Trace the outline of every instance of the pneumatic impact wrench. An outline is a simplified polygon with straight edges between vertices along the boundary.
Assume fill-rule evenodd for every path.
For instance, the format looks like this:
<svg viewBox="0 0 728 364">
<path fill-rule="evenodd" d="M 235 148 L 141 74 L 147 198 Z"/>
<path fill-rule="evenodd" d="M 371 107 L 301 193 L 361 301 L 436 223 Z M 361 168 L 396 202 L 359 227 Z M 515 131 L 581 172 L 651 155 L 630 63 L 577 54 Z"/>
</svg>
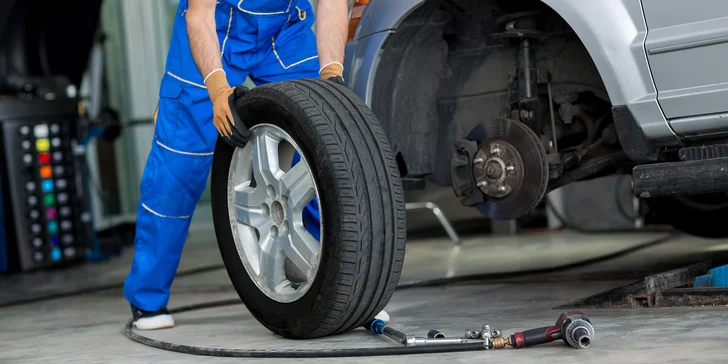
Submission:
<svg viewBox="0 0 728 364">
<path fill-rule="evenodd" d="M 580 349 L 584 349 L 590 346 L 594 336 L 594 329 L 589 318 L 583 312 L 569 312 L 561 315 L 554 326 L 543 327 L 516 333 L 510 336 L 504 337 L 501 330 L 494 329 L 488 324 L 483 325 L 481 330 L 468 329 L 462 338 L 446 338 L 444 334 L 436 330 L 429 330 L 427 338 L 411 336 L 387 326 L 386 322 L 378 319 L 372 320 L 364 325 L 367 329 L 376 335 L 385 335 L 406 347 L 439 345 L 450 346 L 456 345 L 467 346 L 468 350 L 482 349 L 486 350 L 495 349 L 502 349 L 507 347 L 520 348 L 544 344 L 560 339 L 564 340 L 569 346 Z"/>
<path fill-rule="evenodd" d="M 521 332 L 517 332 L 509 337 L 503 339 L 510 346 L 516 348 L 520 348 L 543 344 L 561 339 L 570 346 L 579 349 L 584 349 L 590 346 L 595 334 L 594 329 L 589 318 L 583 312 L 569 312 L 561 315 L 553 326 L 532 329 Z"/>
</svg>

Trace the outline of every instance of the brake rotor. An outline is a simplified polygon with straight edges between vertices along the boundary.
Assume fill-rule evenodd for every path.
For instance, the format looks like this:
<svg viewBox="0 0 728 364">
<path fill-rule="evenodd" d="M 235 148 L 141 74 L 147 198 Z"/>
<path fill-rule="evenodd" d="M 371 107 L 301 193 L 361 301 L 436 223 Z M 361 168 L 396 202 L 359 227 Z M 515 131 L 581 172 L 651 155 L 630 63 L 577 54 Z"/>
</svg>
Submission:
<svg viewBox="0 0 728 364">
<path fill-rule="evenodd" d="M 473 176 L 478 189 L 485 195 L 484 202 L 475 205 L 476 209 L 490 218 L 498 220 L 509 220 L 523 216 L 537 205 L 543 197 L 547 189 L 549 177 L 549 170 L 546 150 L 536 134 L 524 124 L 519 121 L 508 119 L 495 119 L 476 126 L 466 138 L 479 144 L 473 163 Z"/>
</svg>

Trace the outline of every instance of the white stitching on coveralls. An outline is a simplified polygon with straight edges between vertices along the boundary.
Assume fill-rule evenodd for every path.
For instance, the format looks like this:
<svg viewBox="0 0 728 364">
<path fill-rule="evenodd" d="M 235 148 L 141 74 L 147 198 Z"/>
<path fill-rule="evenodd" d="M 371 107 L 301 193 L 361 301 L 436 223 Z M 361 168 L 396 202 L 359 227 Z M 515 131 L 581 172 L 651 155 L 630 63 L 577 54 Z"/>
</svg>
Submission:
<svg viewBox="0 0 728 364">
<path fill-rule="evenodd" d="M 155 215 L 159 217 L 166 218 L 184 219 L 188 219 L 190 218 L 189 214 L 188 216 L 169 216 L 161 214 L 155 211 L 154 211 L 145 204 L 143 202 L 142 205 L 146 210 Z"/>
<path fill-rule="evenodd" d="M 276 15 L 285 14 L 289 12 L 293 0 L 290 0 L 288 7 L 285 11 L 273 12 L 266 12 L 268 13 L 262 12 L 254 12 L 247 10 L 243 9 L 242 6 L 241 6 L 244 0 L 240 0 L 238 4 L 238 9 L 243 12 L 253 15 Z"/>
<path fill-rule="evenodd" d="M 272 38 L 272 50 L 277 59 L 282 67 L 286 70 L 290 68 L 305 62 L 318 58 L 318 55 L 310 57 L 307 58 L 294 63 L 287 66 L 284 64 L 279 55 L 277 52 L 274 38 Z"/>
<path fill-rule="evenodd" d="M 222 44 L 221 49 L 221 57 L 223 56 L 226 43 L 228 39 L 230 33 L 233 16 L 233 10 L 234 9 L 230 8 L 230 14 L 228 26 L 227 30 L 226 35 Z"/>
<path fill-rule="evenodd" d="M 157 140 L 154 141 L 160 146 L 170 151 L 180 154 L 184 155 L 197 156 L 210 156 L 214 155 L 214 152 L 204 153 L 185 152 L 174 149 L 164 144 Z"/>
<path fill-rule="evenodd" d="M 167 74 L 177 79 L 178 80 L 194 86 L 201 87 L 199 88 L 207 89 L 207 87 L 203 85 L 184 79 L 168 71 L 167 70 Z"/>
</svg>

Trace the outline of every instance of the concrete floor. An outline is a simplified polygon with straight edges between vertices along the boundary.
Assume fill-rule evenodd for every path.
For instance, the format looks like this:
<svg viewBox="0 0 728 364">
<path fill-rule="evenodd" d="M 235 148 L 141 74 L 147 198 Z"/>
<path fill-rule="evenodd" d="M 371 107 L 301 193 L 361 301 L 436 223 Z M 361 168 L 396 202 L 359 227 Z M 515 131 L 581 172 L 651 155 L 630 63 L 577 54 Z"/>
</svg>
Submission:
<svg viewBox="0 0 728 364">
<path fill-rule="evenodd" d="M 680 237 L 621 258 L 562 273 L 509 282 L 408 289 L 396 292 L 387 309 L 392 317 L 392 327 L 421 336 L 434 327 L 450 336 L 459 336 L 468 328 L 476 328 L 487 322 L 507 333 L 552 324 L 560 313 L 552 307 L 621 285 L 638 276 L 725 254 L 728 250 L 728 241 L 706 241 L 688 237 Z M 537 361 L 557 361 L 561 363 L 712 363 L 728 354 L 725 328 L 728 323 L 728 306 L 691 308 L 588 310 L 597 331 L 593 346 L 586 350 L 570 349 L 560 342 L 530 349 L 408 356 L 395 359 L 409 363 L 426 361 L 530 363 Z M 209 358 L 168 352 L 143 346 L 127 339 L 122 333 L 122 325 L 130 316 L 128 304 L 123 300 L 121 290 L 113 289 L 95 293 L 0 308 L 3 324 L 0 330 L 0 363 L 208 363 L 233 363 L 242 359 Z M 408 246 L 402 282 L 461 275 L 552 267 L 607 254 L 657 238 L 661 234 L 584 235 L 560 232 L 506 237 L 467 237 L 462 248 L 454 252 L 447 238 L 439 238 L 411 241 Z M 388 339 L 371 335 L 362 330 L 314 341 L 289 341 L 274 336 L 255 321 L 242 304 L 176 315 L 177 325 L 175 329 L 146 333 L 149 337 L 183 344 L 227 348 L 299 348 L 390 347 L 395 345 Z M 224 269 L 177 278 L 173 287 L 171 307 L 236 297 Z M 180 269 L 219 263 L 219 255 L 209 233 L 200 232 L 188 244 Z M 381 358 L 301 359 L 305 362 L 358 363 L 385 360 Z M 107 264 L 116 265 L 112 272 L 122 272 L 131 254 L 127 252 L 122 259 Z"/>
</svg>

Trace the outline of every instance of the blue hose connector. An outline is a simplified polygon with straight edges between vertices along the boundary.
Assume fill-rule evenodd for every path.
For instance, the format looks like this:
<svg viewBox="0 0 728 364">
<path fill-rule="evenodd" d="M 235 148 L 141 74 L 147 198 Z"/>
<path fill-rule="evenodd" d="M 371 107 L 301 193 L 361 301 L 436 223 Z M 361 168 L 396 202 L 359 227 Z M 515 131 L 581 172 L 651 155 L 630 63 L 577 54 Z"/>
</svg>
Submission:
<svg viewBox="0 0 728 364">
<path fill-rule="evenodd" d="M 387 325 L 386 322 L 380 319 L 374 319 L 369 326 L 369 330 L 374 334 L 377 335 L 381 335 L 383 332 L 384 327 Z"/>
</svg>

